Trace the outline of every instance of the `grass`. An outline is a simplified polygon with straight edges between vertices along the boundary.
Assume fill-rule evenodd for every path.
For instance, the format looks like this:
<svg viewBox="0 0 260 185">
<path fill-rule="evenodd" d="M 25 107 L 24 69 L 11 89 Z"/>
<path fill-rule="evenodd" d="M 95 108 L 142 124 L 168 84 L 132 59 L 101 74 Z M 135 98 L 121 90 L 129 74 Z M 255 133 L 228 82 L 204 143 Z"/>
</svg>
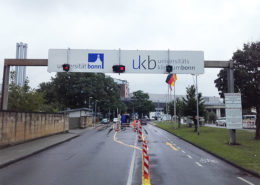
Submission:
<svg viewBox="0 0 260 185">
<path fill-rule="evenodd" d="M 200 134 L 198 137 L 197 133 L 194 133 L 194 128 L 181 127 L 180 129 L 175 129 L 172 123 L 161 122 L 157 122 L 156 125 L 161 128 L 168 131 L 197 145 L 225 159 L 242 167 L 255 172 L 260 175 L 260 141 L 254 140 L 255 133 L 250 132 L 243 130 L 236 130 L 236 137 L 238 145 L 228 145 L 229 137 L 229 129 L 206 127 L 200 127 Z"/>
</svg>

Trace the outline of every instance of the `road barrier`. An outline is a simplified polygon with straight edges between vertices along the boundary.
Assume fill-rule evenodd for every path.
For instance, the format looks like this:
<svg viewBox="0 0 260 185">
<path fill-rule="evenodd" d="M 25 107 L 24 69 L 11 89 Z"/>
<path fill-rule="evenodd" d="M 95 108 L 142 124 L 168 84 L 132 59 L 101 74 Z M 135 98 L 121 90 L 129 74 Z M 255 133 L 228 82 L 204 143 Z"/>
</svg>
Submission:
<svg viewBox="0 0 260 185">
<path fill-rule="evenodd" d="M 143 148 L 142 152 L 143 156 L 143 172 L 144 178 L 145 180 L 149 180 L 149 157 L 147 153 L 148 148 L 147 145 L 146 140 L 144 140 L 143 143 Z"/>
<path fill-rule="evenodd" d="M 136 121 L 135 119 L 133 123 L 134 131 L 135 133 L 136 131 Z"/>
<path fill-rule="evenodd" d="M 116 127 L 115 131 L 118 132 L 119 130 L 119 122 L 116 123 Z"/>
<path fill-rule="evenodd" d="M 138 142 L 142 142 L 143 141 L 142 138 L 142 127 L 140 121 L 138 121 Z"/>
</svg>

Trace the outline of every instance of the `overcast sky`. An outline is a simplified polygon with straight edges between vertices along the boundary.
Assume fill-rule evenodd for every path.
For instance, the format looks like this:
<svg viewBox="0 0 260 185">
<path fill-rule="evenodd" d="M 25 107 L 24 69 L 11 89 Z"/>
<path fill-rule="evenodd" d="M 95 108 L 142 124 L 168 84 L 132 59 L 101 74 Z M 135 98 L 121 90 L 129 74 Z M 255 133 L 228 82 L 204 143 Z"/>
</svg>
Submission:
<svg viewBox="0 0 260 185">
<path fill-rule="evenodd" d="M 4 58 L 15 58 L 15 48 L 17 42 L 23 42 L 28 44 L 28 58 L 48 58 L 48 49 L 65 49 L 69 48 L 74 49 L 119 49 L 162 50 L 204 50 L 205 60 L 229 60 L 237 49 L 241 49 L 244 43 L 260 41 L 260 0 L 138 0 L 69 0 L 0 0 L 0 21 L 1 25 L 0 34 L 0 75 L 2 76 Z M 167 93 L 166 75 L 144 75 L 128 74 L 116 75 L 111 75 L 116 78 L 128 80 L 130 84 L 130 91 L 142 90 L 151 93 Z M 204 74 L 199 76 L 199 91 L 206 96 L 218 96 L 218 92 L 214 85 L 219 69 L 206 69 Z M 27 75 L 33 88 L 37 88 L 39 83 L 48 81 L 56 73 L 47 73 L 47 67 L 27 67 Z M 176 94 L 185 94 L 185 88 L 194 83 L 192 75 L 178 75 L 178 80 L 176 86 Z"/>
</svg>

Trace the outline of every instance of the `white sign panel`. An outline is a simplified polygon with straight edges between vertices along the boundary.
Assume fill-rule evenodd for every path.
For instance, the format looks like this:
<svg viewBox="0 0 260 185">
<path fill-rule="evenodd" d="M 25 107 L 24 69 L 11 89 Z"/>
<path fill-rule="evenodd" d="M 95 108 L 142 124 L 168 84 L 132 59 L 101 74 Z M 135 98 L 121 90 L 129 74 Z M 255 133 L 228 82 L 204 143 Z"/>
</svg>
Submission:
<svg viewBox="0 0 260 185">
<path fill-rule="evenodd" d="M 238 129 L 242 128 L 242 113 L 241 98 L 241 94 L 239 93 L 225 93 L 225 101 L 226 119 L 226 124 L 228 129 Z"/>
<path fill-rule="evenodd" d="M 162 74 L 166 74 L 166 65 L 173 65 L 173 73 L 182 74 L 200 74 L 204 73 L 204 55 L 203 51 L 167 51 L 169 50 L 161 51 L 137 50 L 99 50 L 77 49 L 49 49 L 48 58 L 48 72 L 63 72 L 62 65 L 65 64 L 70 64 L 70 72 L 92 72 L 109 73 L 113 73 L 112 66 L 121 64 L 125 66 L 125 73 L 141 73 Z"/>
</svg>

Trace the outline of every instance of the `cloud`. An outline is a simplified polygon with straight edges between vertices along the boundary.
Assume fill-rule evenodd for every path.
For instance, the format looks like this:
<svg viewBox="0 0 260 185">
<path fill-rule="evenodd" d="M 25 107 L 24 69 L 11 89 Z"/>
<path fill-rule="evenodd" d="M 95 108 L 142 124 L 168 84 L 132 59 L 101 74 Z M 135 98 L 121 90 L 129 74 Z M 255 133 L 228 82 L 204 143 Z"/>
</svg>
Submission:
<svg viewBox="0 0 260 185">
<path fill-rule="evenodd" d="M 24 1 L 16 0 L 0 1 L 0 19 L 1 25 L 0 36 L 1 40 L 0 51 L 0 75 L 2 75 L 3 58 L 15 58 L 15 44 L 20 41 L 28 43 L 28 58 L 47 58 L 49 48 L 96 49 L 116 49 L 165 50 L 169 49 L 174 50 L 204 50 L 206 60 L 229 60 L 237 49 L 242 47 L 244 42 L 260 40 L 260 25 L 258 24 L 260 17 L 260 0 L 217 0 L 210 1 L 202 0 L 187 0 L 183 1 L 169 0 L 146 0 L 142 1 L 132 0 L 119 1 L 121 0 L 97 0 L 93 1 L 87 0 L 78 0 L 74 1 L 64 0 L 28 0 Z M 128 80 L 132 91 L 140 89 L 147 92 L 150 91 L 154 93 L 167 93 L 167 86 L 164 85 L 165 75 L 130 75 L 125 74 L 119 76 Z M 213 82 L 217 75 L 219 69 L 207 69 L 205 74 L 199 77 L 199 89 L 206 95 L 213 95 L 217 96 L 218 94 Z M 41 81 L 48 81 L 53 74 L 47 73 L 46 68 L 29 67 L 27 71 L 30 80 L 30 84 L 35 88 Z M 190 75 L 180 75 L 179 81 L 180 85 L 178 91 L 181 94 L 185 93 L 186 86 L 192 83 L 192 79 Z"/>
</svg>

